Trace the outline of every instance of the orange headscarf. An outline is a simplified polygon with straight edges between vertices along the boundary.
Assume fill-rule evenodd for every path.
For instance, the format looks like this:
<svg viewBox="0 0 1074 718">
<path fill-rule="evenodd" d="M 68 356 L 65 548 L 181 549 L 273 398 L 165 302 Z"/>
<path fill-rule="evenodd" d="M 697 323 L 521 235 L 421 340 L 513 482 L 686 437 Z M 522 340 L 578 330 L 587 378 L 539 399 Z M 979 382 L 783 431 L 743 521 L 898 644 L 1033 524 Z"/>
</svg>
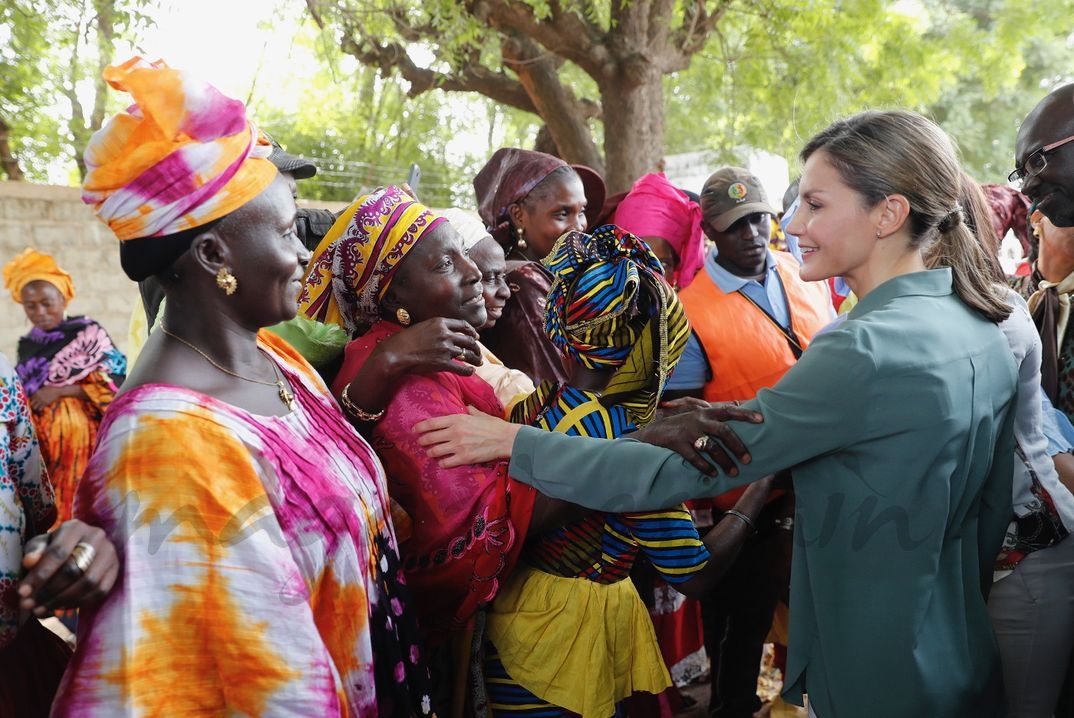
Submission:
<svg viewBox="0 0 1074 718">
<path fill-rule="evenodd" d="M 232 212 L 260 194 L 274 179 L 278 171 L 267 158 L 273 148 L 248 119 L 243 102 L 227 97 L 211 85 L 159 62 L 136 57 L 105 70 L 103 76 L 113 88 L 130 93 L 136 103 L 110 119 L 92 137 L 84 153 L 87 171 L 83 186 L 83 199 L 126 245 L 129 240 L 168 236 L 205 225 Z M 157 271 L 165 267 L 147 267 L 143 257 L 137 273 Z M 124 269 L 136 279 L 130 268 L 125 261 Z M 153 245 L 145 245 L 140 249 L 152 251 Z"/>
<path fill-rule="evenodd" d="M 15 302 L 22 304 L 21 292 L 25 286 L 34 281 L 45 281 L 55 286 L 68 303 L 75 295 L 72 276 L 60 268 L 52 256 L 27 248 L 3 267 L 3 279 L 5 288 L 9 290 Z"/>
</svg>

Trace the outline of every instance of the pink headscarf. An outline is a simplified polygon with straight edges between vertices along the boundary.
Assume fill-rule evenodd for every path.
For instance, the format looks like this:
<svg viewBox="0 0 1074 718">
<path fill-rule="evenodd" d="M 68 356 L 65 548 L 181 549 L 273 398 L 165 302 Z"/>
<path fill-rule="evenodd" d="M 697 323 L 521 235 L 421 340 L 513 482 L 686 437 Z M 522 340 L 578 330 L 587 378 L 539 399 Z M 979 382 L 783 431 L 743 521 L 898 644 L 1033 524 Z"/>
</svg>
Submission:
<svg viewBox="0 0 1074 718">
<path fill-rule="evenodd" d="M 663 173 L 650 173 L 640 178 L 615 210 L 614 223 L 639 237 L 658 237 L 668 242 L 678 255 L 679 260 L 675 271 L 668 281 L 681 289 L 689 285 L 703 265 L 703 236 L 701 226 L 701 208 L 683 192 L 671 184 Z"/>
</svg>

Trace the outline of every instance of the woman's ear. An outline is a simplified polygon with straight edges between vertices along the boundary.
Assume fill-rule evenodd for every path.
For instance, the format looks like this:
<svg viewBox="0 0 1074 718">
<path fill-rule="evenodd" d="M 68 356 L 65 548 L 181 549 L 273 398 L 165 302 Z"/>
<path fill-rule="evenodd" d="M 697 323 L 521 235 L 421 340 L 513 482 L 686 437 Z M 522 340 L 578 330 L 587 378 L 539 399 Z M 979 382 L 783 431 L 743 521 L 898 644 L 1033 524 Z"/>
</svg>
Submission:
<svg viewBox="0 0 1074 718">
<path fill-rule="evenodd" d="M 508 216 L 513 227 L 518 228 L 522 227 L 524 229 L 523 223 L 524 213 L 520 203 L 514 203 L 508 206 Z"/>
<path fill-rule="evenodd" d="M 899 231 L 907 222 L 910 212 L 910 204 L 906 197 L 900 194 L 892 194 L 883 199 L 877 206 L 878 213 L 877 226 L 877 238 L 885 238 Z"/>
<path fill-rule="evenodd" d="M 191 245 L 190 253 L 196 266 L 214 276 L 222 268 L 232 269 L 231 254 L 226 242 L 214 228 L 196 236 Z"/>
</svg>

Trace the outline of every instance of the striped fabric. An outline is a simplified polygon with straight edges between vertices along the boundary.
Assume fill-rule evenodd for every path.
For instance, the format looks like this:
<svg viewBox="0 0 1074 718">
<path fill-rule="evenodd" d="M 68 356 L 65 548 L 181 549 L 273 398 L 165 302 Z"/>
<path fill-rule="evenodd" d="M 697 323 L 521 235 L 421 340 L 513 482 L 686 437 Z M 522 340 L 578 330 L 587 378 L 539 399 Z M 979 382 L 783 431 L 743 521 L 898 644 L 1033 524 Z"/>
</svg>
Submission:
<svg viewBox="0 0 1074 718">
<path fill-rule="evenodd" d="M 637 691 L 658 692 L 670 684 L 645 609 L 632 585 L 623 583 L 641 553 L 670 585 L 685 582 L 707 565 L 709 555 L 684 505 L 666 511 L 625 514 L 594 513 L 529 542 L 521 560 L 537 571 L 519 568 L 489 611 L 484 667 L 489 703 L 494 715 L 546 717 L 574 714 L 556 704 L 584 713 L 598 706 L 609 716 L 617 702 Z M 650 421 L 668 375 L 683 351 L 690 328 L 676 296 L 652 267 L 658 263 L 644 242 L 610 225 L 590 236 L 578 233 L 563 235 L 546 261 L 556 276 L 546 314 L 549 334 L 570 357 L 585 367 L 618 367 L 604 392 L 587 391 L 546 381 L 511 411 L 511 421 L 572 435 L 617 438 Z M 554 643 L 561 655 L 528 660 L 524 657 L 549 647 L 532 645 L 534 634 Z M 580 657 L 573 652 L 585 645 L 586 676 L 575 675 Z M 585 677 L 598 675 L 608 683 L 595 686 Z M 608 587 L 593 594 L 594 583 Z M 554 616 L 546 626 L 542 616 Z M 605 615 L 606 609 L 624 612 Z"/>
<path fill-rule="evenodd" d="M 560 238 L 544 262 L 553 274 L 554 280 L 548 296 L 545 327 L 550 338 L 569 358 L 586 368 L 616 368 L 602 394 L 604 406 L 623 405 L 635 423 L 645 424 L 654 416 L 658 399 L 676 362 L 684 349 L 690 330 L 685 312 L 674 291 L 663 279 L 659 262 L 648 246 L 635 236 L 613 225 L 604 225 L 590 235 L 571 231 Z"/>
<path fill-rule="evenodd" d="M 640 550 L 669 584 L 682 583 L 706 565 L 709 556 L 685 507 L 680 506 L 666 511 L 625 514 L 595 513 L 544 535 L 527 550 L 522 559 L 535 567 L 554 575 L 583 578 L 601 583 L 613 583 L 627 577 Z M 514 408 L 512 421 L 572 435 L 615 438 L 635 429 L 622 406 L 602 407 L 599 394 L 543 382 L 531 396 Z"/>
</svg>

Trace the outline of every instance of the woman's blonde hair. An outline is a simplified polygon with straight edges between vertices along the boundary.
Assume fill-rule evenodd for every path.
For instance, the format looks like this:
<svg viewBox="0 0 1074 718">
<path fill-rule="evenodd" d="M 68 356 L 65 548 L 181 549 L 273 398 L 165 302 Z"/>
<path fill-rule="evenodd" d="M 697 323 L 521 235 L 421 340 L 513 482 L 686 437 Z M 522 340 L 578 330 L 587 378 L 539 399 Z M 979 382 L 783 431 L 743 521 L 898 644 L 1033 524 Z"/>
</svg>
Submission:
<svg viewBox="0 0 1074 718">
<path fill-rule="evenodd" d="M 959 163 L 954 143 L 938 125 L 917 113 L 902 110 L 874 111 L 864 112 L 834 123 L 809 141 L 800 154 L 803 163 L 817 151 L 823 151 L 846 185 L 861 195 L 864 207 L 872 207 L 892 194 L 904 195 L 910 206 L 908 221 L 911 234 L 911 246 L 925 251 L 927 260 L 952 269 L 955 291 L 966 304 L 991 321 L 999 323 L 1011 313 L 1004 291 L 995 283 L 984 251 L 977 237 L 965 221 L 963 198 L 963 171 Z"/>
</svg>

